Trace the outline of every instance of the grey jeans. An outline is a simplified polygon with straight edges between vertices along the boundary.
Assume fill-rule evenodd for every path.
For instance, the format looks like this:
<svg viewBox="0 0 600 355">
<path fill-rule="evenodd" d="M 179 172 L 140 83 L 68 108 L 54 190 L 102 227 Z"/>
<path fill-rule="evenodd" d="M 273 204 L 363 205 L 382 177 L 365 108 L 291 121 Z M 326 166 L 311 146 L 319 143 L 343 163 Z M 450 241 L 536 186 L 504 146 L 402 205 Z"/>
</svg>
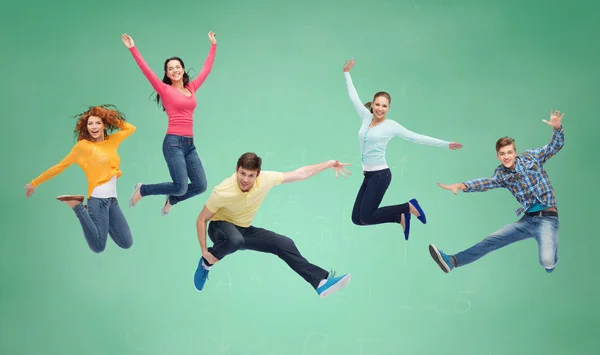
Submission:
<svg viewBox="0 0 600 355">
<path fill-rule="evenodd" d="M 82 203 L 78 205 L 73 209 L 80 222 L 83 229 L 84 235 L 90 249 L 97 253 L 103 252 L 106 246 L 107 237 L 110 233 L 111 237 L 118 246 L 124 249 L 130 248 L 133 242 L 131 232 L 128 224 L 118 204 L 117 198 L 101 198 L 89 197 L 87 210 Z"/>
</svg>

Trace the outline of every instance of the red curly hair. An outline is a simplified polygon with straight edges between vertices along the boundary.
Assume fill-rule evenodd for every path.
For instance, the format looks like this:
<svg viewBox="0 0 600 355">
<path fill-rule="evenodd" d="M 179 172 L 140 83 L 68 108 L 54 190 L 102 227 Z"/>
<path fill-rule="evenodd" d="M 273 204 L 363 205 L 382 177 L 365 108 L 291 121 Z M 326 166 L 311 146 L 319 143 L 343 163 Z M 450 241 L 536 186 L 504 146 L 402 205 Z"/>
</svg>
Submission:
<svg viewBox="0 0 600 355">
<path fill-rule="evenodd" d="M 88 120 L 90 116 L 95 116 L 101 118 L 105 126 L 104 135 L 105 140 L 109 138 L 109 133 L 110 133 L 121 128 L 122 124 L 126 119 L 125 115 L 121 112 L 112 104 L 102 104 L 104 105 L 90 106 L 88 110 L 72 117 L 77 119 L 76 126 L 74 132 L 78 142 L 83 139 L 92 141 L 92 139 L 87 128 Z"/>
</svg>

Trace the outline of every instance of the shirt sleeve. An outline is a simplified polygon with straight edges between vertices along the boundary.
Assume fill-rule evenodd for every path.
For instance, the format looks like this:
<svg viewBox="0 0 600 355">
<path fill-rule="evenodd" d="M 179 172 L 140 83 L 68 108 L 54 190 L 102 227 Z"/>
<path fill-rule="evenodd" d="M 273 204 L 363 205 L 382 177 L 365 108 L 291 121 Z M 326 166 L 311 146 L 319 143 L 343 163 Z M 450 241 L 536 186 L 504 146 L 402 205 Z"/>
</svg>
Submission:
<svg viewBox="0 0 600 355">
<path fill-rule="evenodd" d="M 407 129 L 397 122 L 392 120 L 389 121 L 394 123 L 392 123 L 392 133 L 396 136 L 400 137 L 414 143 L 428 145 L 443 148 L 449 148 L 450 142 L 415 133 Z"/>
<path fill-rule="evenodd" d="M 111 139 L 117 144 L 119 144 L 128 137 L 136 131 L 136 127 L 133 125 L 125 121 L 121 121 L 123 122 L 120 128 L 117 132 L 111 134 L 109 139 Z"/>
<path fill-rule="evenodd" d="M 275 186 L 279 185 L 283 182 L 284 178 L 284 174 L 282 172 L 270 171 L 265 171 L 261 172 L 262 179 L 262 183 L 266 184 L 268 188 L 271 188 Z"/>
<path fill-rule="evenodd" d="M 138 65 L 142 72 L 156 92 L 160 95 L 163 95 L 163 90 L 166 85 L 156 76 L 147 64 L 141 55 L 136 46 L 129 48 L 129 49 L 134 59 Z"/>
<path fill-rule="evenodd" d="M 75 151 L 76 145 L 66 157 L 57 164 L 53 166 L 31 181 L 31 184 L 36 187 L 47 181 L 60 174 L 75 161 L 75 157 L 76 155 Z"/>
<path fill-rule="evenodd" d="M 201 70 L 198 76 L 191 81 L 188 86 L 189 89 L 195 92 L 202 84 L 210 73 L 213 65 L 216 53 L 216 44 L 212 44 L 207 57 Z"/>
<path fill-rule="evenodd" d="M 462 182 L 467 188 L 463 192 L 483 192 L 492 189 L 498 188 L 505 187 L 504 183 L 499 178 L 496 170 L 492 177 L 481 178 L 475 179 L 468 181 Z"/>
<path fill-rule="evenodd" d="M 208 198 L 205 204 L 206 208 L 211 212 L 214 214 L 221 208 L 224 207 L 223 200 L 216 189 L 213 189 L 212 193 L 211 194 Z"/>
<path fill-rule="evenodd" d="M 561 150 L 564 145 L 564 131 L 561 125 L 560 129 L 553 129 L 553 134 L 549 143 L 539 148 L 530 150 L 529 151 L 542 165 L 548 160 L 555 155 Z"/>
<path fill-rule="evenodd" d="M 372 118 L 372 114 L 364 105 L 361 101 L 355 88 L 353 84 L 352 79 L 349 72 L 344 72 L 346 86 L 348 93 L 350 99 L 356 111 L 359 115 L 363 121 Z"/>
</svg>

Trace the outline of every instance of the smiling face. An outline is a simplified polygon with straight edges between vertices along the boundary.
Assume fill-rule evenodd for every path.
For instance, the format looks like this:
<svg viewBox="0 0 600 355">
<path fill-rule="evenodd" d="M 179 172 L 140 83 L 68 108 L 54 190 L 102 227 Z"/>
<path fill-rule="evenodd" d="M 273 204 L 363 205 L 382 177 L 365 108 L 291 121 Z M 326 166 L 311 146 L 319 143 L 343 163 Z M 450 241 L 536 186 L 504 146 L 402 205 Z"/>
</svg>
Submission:
<svg viewBox="0 0 600 355">
<path fill-rule="evenodd" d="M 382 95 L 375 98 L 371 105 L 372 113 L 373 111 L 373 116 L 377 119 L 384 119 L 386 115 L 386 114 L 390 107 L 390 103 L 388 98 Z"/>
<path fill-rule="evenodd" d="M 237 178 L 237 182 L 239 187 L 243 192 L 247 192 L 253 187 L 254 183 L 260 172 L 259 170 L 248 170 L 241 167 L 236 168 Z"/>
<path fill-rule="evenodd" d="M 517 154 L 514 139 L 507 137 L 503 137 L 497 141 L 496 145 L 497 157 L 503 166 L 509 169 L 514 169 L 515 161 Z"/>
<path fill-rule="evenodd" d="M 89 116 L 87 122 L 87 129 L 92 141 L 97 142 L 104 141 L 105 126 L 103 121 L 100 117 L 94 116 Z"/>
<path fill-rule="evenodd" d="M 174 83 L 183 80 L 184 72 L 185 74 L 185 69 L 181 62 L 182 61 L 180 61 L 176 59 L 171 59 L 173 60 L 168 61 L 165 69 L 167 77 Z"/>
</svg>

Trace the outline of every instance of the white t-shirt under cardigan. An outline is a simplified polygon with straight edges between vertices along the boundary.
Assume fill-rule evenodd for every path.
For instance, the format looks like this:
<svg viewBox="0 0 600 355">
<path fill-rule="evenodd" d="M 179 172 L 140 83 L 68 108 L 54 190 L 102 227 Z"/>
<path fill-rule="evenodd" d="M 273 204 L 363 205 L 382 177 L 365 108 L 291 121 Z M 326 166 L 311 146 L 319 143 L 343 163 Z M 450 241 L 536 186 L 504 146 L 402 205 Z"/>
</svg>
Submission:
<svg viewBox="0 0 600 355">
<path fill-rule="evenodd" d="M 388 143 L 393 136 L 398 136 L 414 143 L 430 145 L 449 149 L 449 142 L 418 134 L 408 130 L 394 120 L 386 119 L 384 121 L 372 128 L 369 127 L 373 119 L 373 115 L 364 105 L 360 99 L 353 85 L 349 72 L 344 72 L 345 80 L 349 96 L 353 104 L 355 109 L 362 119 L 362 124 L 358 132 L 358 136 L 361 153 L 361 160 L 364 171 L 374 171 L 388 168 L 385 155 L 386 148 Z"/>
</svg>

